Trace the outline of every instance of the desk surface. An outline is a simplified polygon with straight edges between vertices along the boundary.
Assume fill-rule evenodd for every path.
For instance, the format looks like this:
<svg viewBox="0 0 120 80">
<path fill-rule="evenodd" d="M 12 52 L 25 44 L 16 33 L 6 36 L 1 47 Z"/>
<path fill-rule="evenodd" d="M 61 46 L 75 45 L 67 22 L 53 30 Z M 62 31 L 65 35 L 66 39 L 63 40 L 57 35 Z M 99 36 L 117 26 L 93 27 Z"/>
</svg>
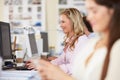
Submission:
<svg viewBox="0 0 120 80">
<path fill-rule="evenodd" d="M 12 70 L 8 71 L 2 71 L 1 73 L 0 80 L 41 80 L 39 75 L 37 71 L 32 71 L 34 70 L 30 71 L 19 71 L 15 70 Z"/>
</svg>

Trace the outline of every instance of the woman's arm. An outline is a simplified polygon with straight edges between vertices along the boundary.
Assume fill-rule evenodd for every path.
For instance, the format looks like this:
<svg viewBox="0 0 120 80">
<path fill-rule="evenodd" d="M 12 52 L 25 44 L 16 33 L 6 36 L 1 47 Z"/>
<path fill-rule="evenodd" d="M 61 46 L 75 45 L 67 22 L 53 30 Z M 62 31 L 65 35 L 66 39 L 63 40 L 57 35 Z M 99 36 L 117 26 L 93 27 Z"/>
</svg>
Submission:
<svg viewBox="0 0 120 80">
<path fill-rule="evenodd" d="M 37 69 L 39 72 L 42 79 L 47 80 L 75 80 L 73 78 L 65 73 L 58 67 L 54 65 L 53 65 L 50 63 L 46 61 L 42 60 L 40 60 L 40 62 L 41 66 Z"/>
<path fill-rule="evenodd" d="M 64 58 L 65 56 L 63 52 L 60 56 L 50 62 L 55 65 L 60 65 L 64 63 Z"/>
</svg>

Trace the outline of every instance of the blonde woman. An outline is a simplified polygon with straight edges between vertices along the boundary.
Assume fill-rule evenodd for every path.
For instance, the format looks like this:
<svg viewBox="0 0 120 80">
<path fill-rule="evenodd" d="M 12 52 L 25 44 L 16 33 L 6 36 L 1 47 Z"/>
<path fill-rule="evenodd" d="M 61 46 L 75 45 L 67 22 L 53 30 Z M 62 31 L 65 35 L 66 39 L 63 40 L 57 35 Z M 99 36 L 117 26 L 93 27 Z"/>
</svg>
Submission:
<svg viewBox="0 0 120 80">
<path fill-rule="evenodd" d="M 85 35 L 84 30 L 85 25 L 83 21 L 83 19 L 80 13 L 77 9 L 73 8 L 69 8 L 64 10 L 63 10 L 60 15 L 60 25 L 63 30 L 63 32 L 64 32 L 66 36 L 65 35 L 64 46 L 63 53 L 57 58 L 56 59 L 51 61 L 51 63 L 58 66 L 66 73 L 70 75 L 71 75 L 71 72 L 74 59 L 75 56 L 79 54 L 76 53 L 81 50 L 84 46 L 86 43 L 88 39 L 87 35 Z M 32 63 L 32 65 L 30 64 L 26 64 L 30 67 L 28 68 L 34 68 Z"/>
<path fill-rule="evenodd" d="M 60 15 L 60 25 L 63 30 L 63 32 L 64 32 L 66 36 L 65 37 L 64 44 L 64 48 L 63 52 L 59 57 L 54 60 L 51 61 L 51 63 L 58 66 L 66 73 L 71 74 L 72 63 L 74 59 L 74 56 L 78 55 L 76 54 L 76 50 L 77 51 L 81 49 L 82 49 L 83 46 L 86 42 L 88 38 L 84 33 L 84 28 L 83 28 L 85 25 L 83 21 L 82 17 L 80 13 L 77 9 L 73 8 L 70 8 L 63 10 Z"/>
</svg>

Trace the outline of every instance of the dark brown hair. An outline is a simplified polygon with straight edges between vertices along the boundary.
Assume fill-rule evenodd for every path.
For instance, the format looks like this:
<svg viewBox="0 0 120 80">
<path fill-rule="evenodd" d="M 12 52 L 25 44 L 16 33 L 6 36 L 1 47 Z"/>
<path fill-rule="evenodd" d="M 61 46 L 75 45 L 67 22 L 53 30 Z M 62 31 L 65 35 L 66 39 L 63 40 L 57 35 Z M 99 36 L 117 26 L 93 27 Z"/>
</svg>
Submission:
<svg viewBox="0 0 120 80">
<path fill-rule="evenodd" d="M 89 22 L 86 18 L 86 15 L 85 17 L 84 15 L 83 20 L 89 32 L 93 32 L 93 30 Z"/>
<path fill-rule="evenodd" d="M 107 48 L 108 50 L 104 63 L 102 72 L 101 76 L 101 80 L 104 80 L 107 74 L 107 72 L 110 60 L 110 52 L 112 47 L 116 40 L 118 40 L 120 37 L 120 0 L 95 0 L 96 3 L 100 5 L 104 6 L 108 8 L 112 8 L 114 11 L 113 15 L 111 19 L 111 22 L 109 24 L 109 31 L 110 31 L 109 35 L 109 39 Z"/>
</svg>

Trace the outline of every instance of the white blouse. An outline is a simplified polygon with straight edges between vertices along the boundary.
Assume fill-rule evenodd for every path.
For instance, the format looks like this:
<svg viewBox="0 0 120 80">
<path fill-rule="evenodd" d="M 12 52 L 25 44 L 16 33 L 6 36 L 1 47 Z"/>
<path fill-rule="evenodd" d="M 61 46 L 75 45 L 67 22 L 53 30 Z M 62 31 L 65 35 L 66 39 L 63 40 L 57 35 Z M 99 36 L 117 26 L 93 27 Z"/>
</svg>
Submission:
<svg viewBox="0 0 120 80">
<path fill-rule="evenodd" d="M 90 41 L 82 51 L 79 52 L 81 53 L 77 55 L 75 61 L 74 59 L 74 64 L 72 70 L 72 74 L 74 75 L 72 75 L 75 79 L 76 80 L 100 80 L 101 76 L 101 74 L 103 67 L 105 57 L 107 53 L 107 48 L 105 46 L 96 50 L 94 54 L 89 61 L 86 67 L 86 64 L 85 66 L 86 60 L 88 57 L 93 51 L 96 44 L 99 39 L 100 38 L 96 38 L 91 40 Z M 107 75 L 105 80 L 120 80 L 120 60 L 119 62 L 120 58 L 120 39 L 118 40 L 114 43 L 110 56 L 111 54 L 110 58 L 110 62 Z"/>
</svg>

